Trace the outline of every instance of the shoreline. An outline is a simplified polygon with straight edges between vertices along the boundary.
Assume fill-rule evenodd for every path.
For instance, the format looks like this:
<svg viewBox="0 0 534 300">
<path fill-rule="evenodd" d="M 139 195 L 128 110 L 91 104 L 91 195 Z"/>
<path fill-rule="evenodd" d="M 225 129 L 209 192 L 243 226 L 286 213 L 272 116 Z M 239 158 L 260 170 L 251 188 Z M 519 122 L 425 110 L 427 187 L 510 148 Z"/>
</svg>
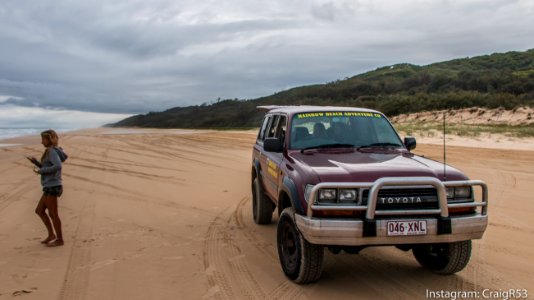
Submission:
<svg viewBox="0 0 534 300">
<path fill-rule="evenodd" d="M 39 136 L 40 132 L 49 129 L 53 129 L 59 134 L 63 134 L 73 132 L 80 130 L 87 130 L 98 129 L 96 128 L 83 128 L 65 129 L 43 128 L 0 128 L 6 130 L 16 130 L 27 131 L 27 132 L 19 134 L 12 136 L 3 136 L 5 137 L 0 136 L 0 147 L 6 147 L 12 143 L 8 142 L 12 140 L 23 139 L 35 136 Z"/>
</svg>

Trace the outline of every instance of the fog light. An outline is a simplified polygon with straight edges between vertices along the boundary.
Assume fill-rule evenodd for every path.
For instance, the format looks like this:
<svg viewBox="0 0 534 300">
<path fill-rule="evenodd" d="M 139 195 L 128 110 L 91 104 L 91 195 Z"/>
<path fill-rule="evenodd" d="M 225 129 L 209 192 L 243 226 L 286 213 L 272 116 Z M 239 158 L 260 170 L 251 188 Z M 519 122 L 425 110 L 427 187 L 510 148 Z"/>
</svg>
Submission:
<svg viewBox="0 0 534 300">
<path fill-rule="evenodd" d="M 340 189 L 339 192 L 339 201 L 342 202 L 355 202 L 355 201 L 357 198 L 357 194 L 355 189 Z"/>
</svg>

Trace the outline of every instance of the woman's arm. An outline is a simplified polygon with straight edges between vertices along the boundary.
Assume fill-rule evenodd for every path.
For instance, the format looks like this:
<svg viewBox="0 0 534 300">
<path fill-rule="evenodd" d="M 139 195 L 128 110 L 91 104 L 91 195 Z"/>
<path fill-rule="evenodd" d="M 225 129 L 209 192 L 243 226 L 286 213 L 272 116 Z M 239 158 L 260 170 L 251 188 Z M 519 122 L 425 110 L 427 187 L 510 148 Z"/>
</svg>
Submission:
<svg viewBox="0 0 534 300">
<path fill-rule="evenodd" d="M 62 169 L 62 164 L 58 154 L 57 153 L 57 152 L 52 149 L 50 149 L 47 155 L 49 160 L 52 164 L 52 166 L 48 167 L 44 167 L 40 168 L 38 173 L 41 174 L 54 173 Z"/>
</svg>

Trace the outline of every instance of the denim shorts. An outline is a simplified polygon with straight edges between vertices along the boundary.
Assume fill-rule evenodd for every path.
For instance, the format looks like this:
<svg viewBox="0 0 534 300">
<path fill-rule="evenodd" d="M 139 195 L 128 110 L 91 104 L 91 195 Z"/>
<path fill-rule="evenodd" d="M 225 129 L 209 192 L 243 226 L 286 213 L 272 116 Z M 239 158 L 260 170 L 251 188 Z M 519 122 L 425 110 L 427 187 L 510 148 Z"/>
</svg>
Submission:
<svg viewBox="0 0 534 300">
<path fill-rule="evenodd" d="M 63 189 L 61 185 L 59 186 L 47 187 L 43 187 L 43 195 L 48 196 L 54 196 L 59 197 L 62 195 L 63 191 Z"/>
</svg>

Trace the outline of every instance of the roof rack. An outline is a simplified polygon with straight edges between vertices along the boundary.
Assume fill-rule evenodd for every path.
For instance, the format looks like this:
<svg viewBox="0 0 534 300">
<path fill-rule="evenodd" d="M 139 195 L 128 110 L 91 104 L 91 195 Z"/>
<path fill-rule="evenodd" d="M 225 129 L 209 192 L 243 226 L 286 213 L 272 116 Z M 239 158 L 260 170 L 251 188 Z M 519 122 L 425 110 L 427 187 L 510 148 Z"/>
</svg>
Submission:
<svg viewBox="0 0 534 300">
<path fill-rule="evenodd" d="M 267 111 L 267 112 L 274 109 L 287 107 L 289 106 L 279 105 L 266 105 L 262 106 L 257 106 L 256 108 L 263 111 Z"/>
<path fill-rule="evenodd" d="M 299 105 L 270 105 L 256 106 L 256 108 L 260 110 L 269 111 L 274 109 L 283 108 L 297 108 L 308 107 L 313 108 L 317 107 L 321 107 L 323 106 L 309 105 L 303 105 L 297 104 Z"/>
</svg>

